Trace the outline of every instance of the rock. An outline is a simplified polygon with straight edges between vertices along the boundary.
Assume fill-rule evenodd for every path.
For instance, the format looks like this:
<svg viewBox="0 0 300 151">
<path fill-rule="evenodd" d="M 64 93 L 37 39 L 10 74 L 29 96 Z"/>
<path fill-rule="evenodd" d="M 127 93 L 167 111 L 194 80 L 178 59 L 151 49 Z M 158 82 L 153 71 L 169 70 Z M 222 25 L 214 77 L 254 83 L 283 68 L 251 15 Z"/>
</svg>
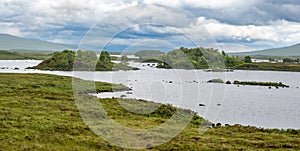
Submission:
<svg viewBox="0 0 300 151">
<path fill-rule="evenodd" d="M 205 106 L 205 104 L 199 104 L 199 106 Z"/>
<path fill-rule="evenodd" d="M 226 84 L 231 84 L 231 82 L 230 81 L 226 81 Z"/>
<path fill-rule="evenodd" d="M 221 104 L 217 104 L 217 106 L 221 106 Z"/>
</svg>

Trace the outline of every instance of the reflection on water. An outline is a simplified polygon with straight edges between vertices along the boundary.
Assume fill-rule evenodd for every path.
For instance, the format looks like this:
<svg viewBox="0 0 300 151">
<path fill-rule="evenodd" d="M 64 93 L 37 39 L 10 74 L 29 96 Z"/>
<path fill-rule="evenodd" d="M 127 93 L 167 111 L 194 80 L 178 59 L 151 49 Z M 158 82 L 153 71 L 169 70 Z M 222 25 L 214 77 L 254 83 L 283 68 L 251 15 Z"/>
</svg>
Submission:
<svg viewBox="0 0 300 151">
<path fill-rule="evenodd" d="M 37 65 L 40 61 L 27 60 L 23 61 L 5 61 L 0 61 L 0 73 L 1 72 L 30 73 L 42 73 L 71 76 L 89 80 L 101 81 L 117 83 L 121 83 L 133 89 L 130 91 L 109 93 L 93 94 L 101 98 L 112 97 L 137 98 L 163 103 L 169 103 L 178 106 L 191 109 L 198 112 L 200 115 L 213 122 L 222 122 L 220 123 L 251 125 L 268 128 L 300 128 L 300 88 L 300 73 L 292 72 L 256 71 L 237 71 L 226 73 L 211 73 L 200 70 L 175 70 L 157 69 L 153 67 L 138 63 L 130 63 L 130 65 L 141 68 L 141 70 L 135 71 L 99 72 L 72 72 L 50 71 L 26 70 L 25 67 Z M 243 86 L 205 83 L 209 80 L 215 78 L 220 78 L 224 80 L 256 81 L 264 81 L 281 82 L 290 86 L 290 88 L 271 89 L 261 86 Z M 1 67 L 9 67 L 2 69 Z"/>
</svg>

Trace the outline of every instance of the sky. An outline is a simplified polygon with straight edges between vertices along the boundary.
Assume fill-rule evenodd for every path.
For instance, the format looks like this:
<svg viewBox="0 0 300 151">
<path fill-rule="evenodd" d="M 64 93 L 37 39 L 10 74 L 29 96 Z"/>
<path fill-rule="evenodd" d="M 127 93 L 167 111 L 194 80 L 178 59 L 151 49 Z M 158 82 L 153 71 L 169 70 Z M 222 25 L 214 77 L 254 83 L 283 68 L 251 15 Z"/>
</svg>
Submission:
<svg viewBox="0 0 300 151">
<path fill-rule="evenodd" d="M 235 52 L 250 51 L 294 45 L 300 43 L 300 0 L 228 0 L 224 1 L 216 0 L 111 0 L 82 0 L 78 1 L 70 0 L 0 0 L 0 33 L 9 34 L 26 38 L 30 38 L 44 40 L 52 42 L 68 44 L 88 49 L 99 50 L 103 49 L 113 51 L 134 51 L 140 49 L 151 49 L 167 51 L 180 47 L 212 47 L 229 52 Z"/>
</svg>

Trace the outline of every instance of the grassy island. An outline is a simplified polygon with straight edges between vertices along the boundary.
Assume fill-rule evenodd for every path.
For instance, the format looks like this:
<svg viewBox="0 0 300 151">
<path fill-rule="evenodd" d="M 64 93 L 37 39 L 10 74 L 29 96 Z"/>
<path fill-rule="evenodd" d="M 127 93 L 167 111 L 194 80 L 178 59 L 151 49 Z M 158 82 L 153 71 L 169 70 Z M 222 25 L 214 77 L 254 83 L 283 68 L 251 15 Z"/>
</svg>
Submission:
<svg viewBox="0 0 300 151">
<path fill-rule="evenodd" d="M 171 51 L 165 54 L 161 54 L 151 57 L 140 56 L 141 60 L 150 60 L 158 63 L 157 68 L 161 68 L 172 69 L 170 68 L 179 69 L 209 69 L 204 71 L 229 72 L 233 70 L 258 70 L 279 71 L 289 71 L 300 72 L 300 64 L 297 62 L 262 62 L 260 63 L 252 62 L 252 58 L 249 56 L 242 57 L 236 56 L 230 56 L 223 51 L 220 51 L 216 49 L 210 48 L 187 48 L 181 47 Z"/>
<path fill-rule="evenodd" d="M 66 50 L 65 50 L 61 52 L 55 52 L 52 56 L 51 58 L 45 60 L 38 65 L 33 67 L 28 68 L 31 69 L 47 70 L 68 71 L 73 71 L 71 70 L 80 71 L 106 71 L 127 70 L 138 70 L 138 68 L 131 67 L 124 63 L 114 63 L 111 61 L 110 54 L 106 51 L 102 51 L 98 60 L 95 52 L 91 51 L 83 51 L 79 50 L 76 54 L 74 51 Z"/>
<path fill-rule="evenodd" d="M 84 122 L 79 113 L 73 98 L 72 83 L 72 78 L 62 76 L 39 74 L 6 74 L 0 73 L 0 146 L 1 150 L 127 150 L 110 144 L 94 134 Z M 150 149 L 153 150 L 270 150 L 300 150 L 300 131 L 291 129 L 285 130 L 255 128 L 257 127 L 236 125 L 232 126 L 224 126 L 212 128 L 203 134 L 199 134 L 199 129 L 200 123 L 203 119 L 195 114 L 190 124 L 177 136 L 169 142 Z M 149 114 L 138 114 L 130 112 L 123 108 L 116 99 L 98 99 L 103 105 L 109 116 L 124 126 L 144 129 L 156 126 L 167 121 L 177 108 L 167 105 L 152 103 L 160 106 L 156 111 Z M 111 91 L 111 85 L 107 83 L 97 82 L 96 86 L 99 91 Z M 143 100 L 128 100 L 124 99 L 122 103 L 130 105 Z M 120 90 L 127 87 L 119 85 Z M 84 80 L 76 79 L 84 83 Z M 82 91 L 90 91 L 83 88 Z M 84 93 L 80 95 L 88 95 Z"/>
<path fill-rule="evenodd" d="M 233 84 L 242 85 L 246 85 L 261 86 L 266 86 L 281 87 L 289 87 L 289 86 L 284 84 L 281 82 L 263 82 L 247 81 L 234 81 Z"/>
</svg>

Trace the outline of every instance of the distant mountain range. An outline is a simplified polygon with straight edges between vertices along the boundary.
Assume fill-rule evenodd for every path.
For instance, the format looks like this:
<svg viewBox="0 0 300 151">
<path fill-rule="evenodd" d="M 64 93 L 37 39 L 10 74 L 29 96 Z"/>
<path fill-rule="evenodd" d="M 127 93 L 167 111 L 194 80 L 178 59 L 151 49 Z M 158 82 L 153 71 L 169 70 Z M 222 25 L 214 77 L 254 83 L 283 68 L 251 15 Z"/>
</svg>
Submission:
<svg viewBox="0 0 300 151">
<path fill-rule="evenodd" d="M 40 51 L 44 52 L 57 51 L 61 51 L 67 49 L 71 50 L 75 50 L 77 47 L 69 45 L 50 42 L 34 39 L 23 38 L 7 34 L 0 34 L 0 50 L 7 50 L 19 52 L 30 51 Z M 248 52 L 228 53 L 230 55 L 247 56 L 245 55 L 256 56 L 269 56 L 290 57 L 299 57 L 300 55 L 300 43 L 298 44 L 286 47 L 269 49 L 257 51 Z"/>
<path fill-rule="evenodd" d="M 28 50 L 26 51 L 31 50 L 38 51 L 36 50 L 43 51 L 61 51 L 65 49 L 75 49 L 75 46 L 73 46 L 62 44 L 55 43 L 51 42 L 43 41 L 37 39 L 33 39 L 23 38 L 6 34 L 0 34 L 0 50 Z"/>
<path fill-rule="evenodd" d="M 229 53 L 229 55 L 233 55 L 246 56 L 246 55 L 255 56 L 261 55 L 262 56 L 273 56 L 290 57 L 295 57 L 300 56 L 300 44 L 295 44 L 297 45 L 287 46 L 289 47 L 276 48 L 263 50 L 257 51 L 247 52 L 233 53 Z"/>
</svg>

